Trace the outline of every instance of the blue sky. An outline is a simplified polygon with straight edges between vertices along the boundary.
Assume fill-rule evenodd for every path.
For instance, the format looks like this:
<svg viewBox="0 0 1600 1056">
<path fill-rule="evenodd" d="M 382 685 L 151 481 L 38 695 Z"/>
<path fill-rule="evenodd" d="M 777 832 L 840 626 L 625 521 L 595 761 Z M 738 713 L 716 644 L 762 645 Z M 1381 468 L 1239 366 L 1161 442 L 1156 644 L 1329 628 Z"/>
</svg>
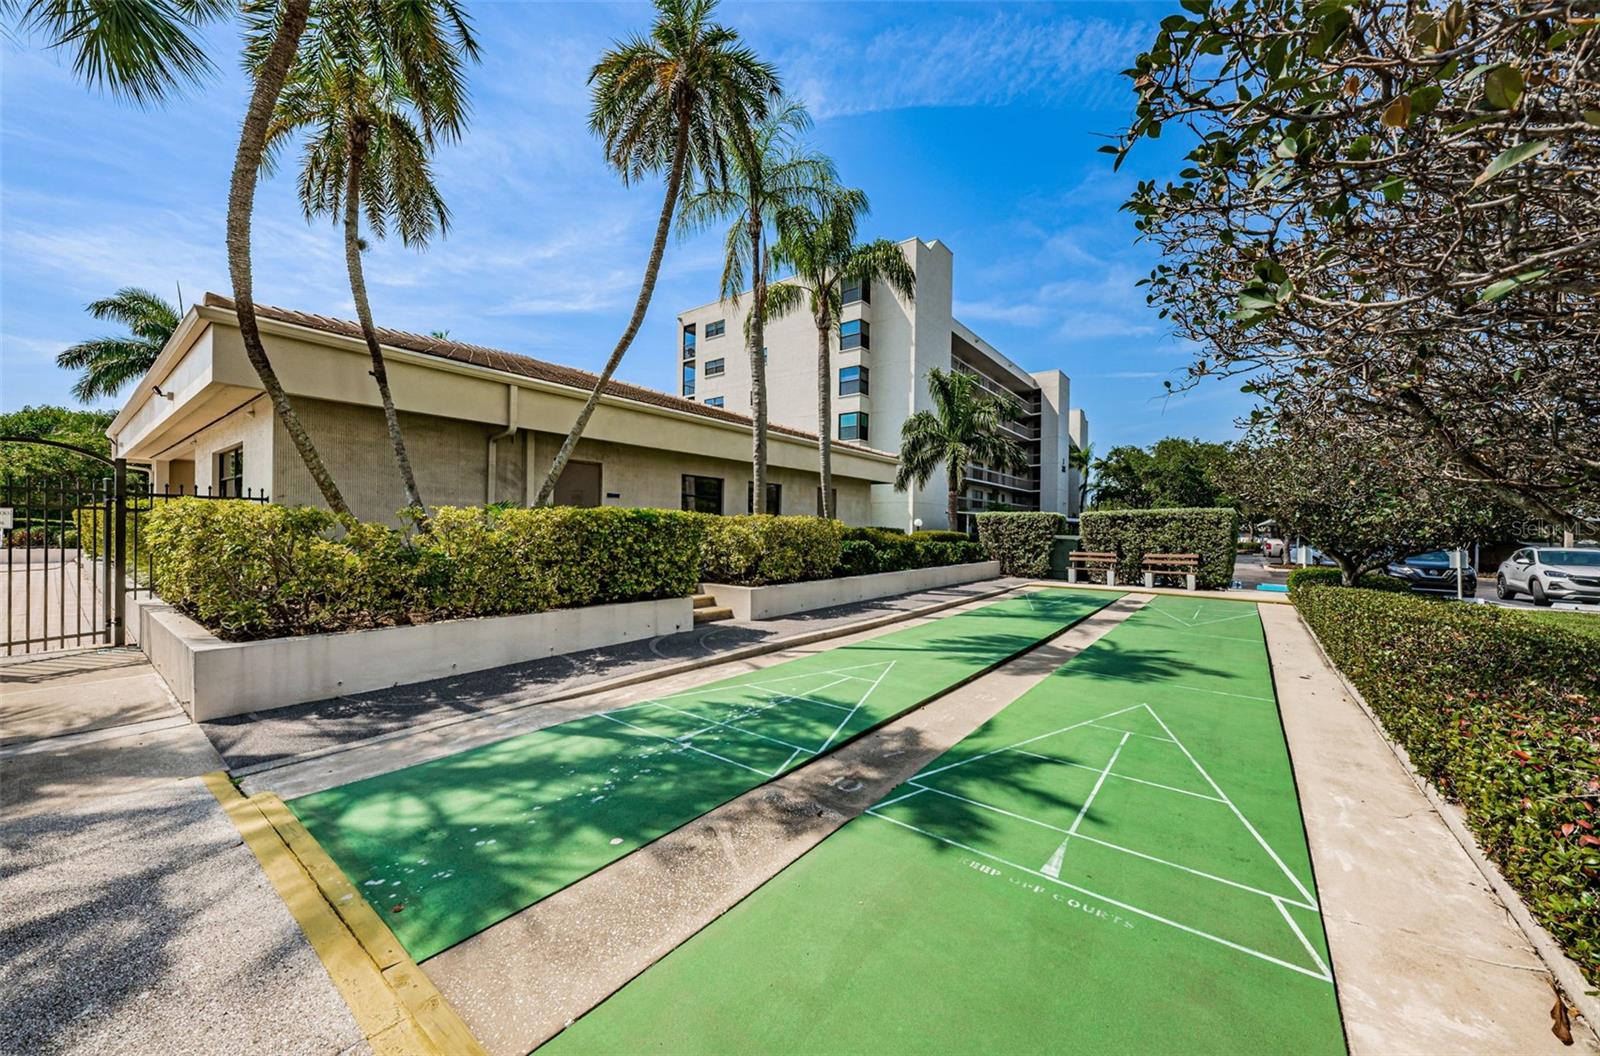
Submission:
<svg viewBox="0 0 1600 1056">
<path fill-rule="evenodd" d="M 1095 148 L 1128 120 L 1132 99 L 1124 69 L 1175 5 L 1120 4 L 726 3 L 719 13 L 780 69 L 790 92 L 806 100 L 816 119 L 812 142 L 836 158 L 844 180 L 867 191 L 874 207 L 862 233 L 872 237 L 941 239 L 954 250 L 956 315 L 1027 369 L 1063 368 L 1072 378 L 1073 403 L 1087 409 L 1097 450 L 1174 435 L 1229 439 L 1247 400 L 1225 381 L 1167 400 L 1161 383 L 1189 360 L 1133 285 L 1153 263 L 1119 206 L 1138 177 L 1174 174 L 1181 145 L 1168 140 L 1141 148 L 1119 174 Z M 588 68 L 611 40 L 648 26 L 646 4 L 471 3 L 486 55 L 472 75 L 474 114 L 469 134 L 438 157 L 439 183 L 455 214 L 450 236 L 420 254 L 388 243 L 368 254 L 367 280 L 379 324 L 417 331 L 447 329 L 455 337 L 597 370 L 631 307 L 659 202 L 659 185 L 621 186 L 586 129 Z M 71 376 L 52 365 L 59 348 L 107 329 L 83 313 L 85 303 L 127 283 L 192 300 L 205 290 L 228 290 L 223 238 L 226 184 L 245 99 L 234 26 L 218 26 L 211 35 L 218 76 L 159 109 L 142 111 L 79 87 L 58 55 L 6 41 L 0 83 L 0 410 L 41 402 L 70 403 Z M 264 302 L 344 317 L 353 316 L 336 229 L 303 221 L 286 171 L 265 183 L 258 196 L 255 247 L 256 298 Z M 668 390 L 675 386 L 675 312 L 715 297 L 720 237 L 710 234 L 671 246 L 648 319 L 619 373 L 628 380 Z"/>
</svg>

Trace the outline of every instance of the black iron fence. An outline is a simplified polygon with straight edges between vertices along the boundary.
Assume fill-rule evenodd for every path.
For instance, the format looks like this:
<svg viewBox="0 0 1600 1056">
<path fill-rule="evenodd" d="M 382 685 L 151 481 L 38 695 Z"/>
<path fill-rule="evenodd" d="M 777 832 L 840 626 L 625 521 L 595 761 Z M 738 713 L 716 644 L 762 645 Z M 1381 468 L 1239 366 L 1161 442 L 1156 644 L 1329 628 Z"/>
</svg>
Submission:
<svg viewBox="0 0 1600 1056">
<path fill-rule="evenodd" d="M 4 571 L 4 652 L 6 656 L 81 646 L 125 645 L 127 599 L 153 594 L 155 554 L 144 543 L 144 523 L 150 511 L 163 502 L 182 498 L 268 500 L 265 494 L 250 492 L 236 495 L 169 486 L 157 489 L 139 475 L 132 480 L 124 462 L 106 460 L 110 471 L 94 477 L 0 478 L 0 566 Z"/>
</svg>

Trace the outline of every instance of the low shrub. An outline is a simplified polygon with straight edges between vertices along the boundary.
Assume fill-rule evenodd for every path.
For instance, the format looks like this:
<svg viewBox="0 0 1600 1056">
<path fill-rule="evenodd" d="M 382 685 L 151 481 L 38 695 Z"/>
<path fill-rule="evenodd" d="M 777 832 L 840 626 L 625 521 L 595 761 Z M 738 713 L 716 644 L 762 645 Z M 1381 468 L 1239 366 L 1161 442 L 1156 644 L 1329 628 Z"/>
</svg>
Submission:
<svg viewBox="0 0 1600 1056">
<path fill-rule="evenodd" d="M 919 530 L 911 533 L 910 538 L 914 539 L 947 542 L 965 542 L 970 541 L 968 536 L 963 532 L 943 530 Z"/>
<path fill-rule="evenodd" d="M 845 530 L 837 576 L 862 575 L 985 561 L 984 549 L 960 533 L 942 532 L 914 533 L 910 535 L 890 529 L 874 528 L 853 528 Z"/>
<path fill-rule="evenodd" d="M 701 515 L 703 538 L 701 556 L 701 579 L 706 582 L 754 586 L 833 577 L 840 562 L 844 528 L 839 521 L 811 516 L 740 515 L 736 516 Z"/>
<path fill-rule="evenodd" d="M 1304 585 L 1293 593 L 1294 603 L 1330 656 L 1375 710 L 1389 735 L 1406 749 L 1414 765 L 1444 794 L 1460 804 L 1477 839 L 1540 920 L 1594 983 L 1600 983 L 1600 652 L 1600 640 L 1510 609 L 1457 605 L 1375 591 Z"/>
<path fill-rule="evenodd" d="M 1010 513 L 986 513 L 977 515 L 979 541 L 987 555 L 1001 564 L 1001 571 L 1006 575 L 1040 577 L 1048 575 L 1054 536 L 1066 532 L 1066 519 L 1058 513 L 1042 512 L 1014 512 Z"/>
<path fill-rule="evenodd" d="M 1342 574 L 1339 569 L 1326 567 L 1306 567 L 1290 572 L 1287 582 L 1290 592 L 1313 586 L 1342 586 Z M 1410 587 L 1405 583 L 1392 577 L 1375 573 L 1361 575 L 1356 586 L 1360 588 L 1398 593 L 1410 593 Z"/>
<path fill-rule="evenodd" d="M 1098 552 L 1115 552 L 1118 556 L 1117 576 L 1121 582 L 1140 582 L 1142 561 L 1150 553 L 1191 553 L 1199 556 L 1197 586 L 1203 589 L 1224 589 L 1232 582 L 1236 553 L 1238 513 L 1229 508 L 1174 508 L 1086 511 L 1081 515 L 1082 550 Z"/>
<path fill-rule="evenodd" d="M 566 607 L 687 595 L 696 588 L 702 525 L 696 516 L 670 511 L 615 508 L 439 508 L 428 532 L 407 537 L 385 526 L 338 518 L 325 510 L 234 501 L 187 499 L 163 503 L 150 513 L 146 532 L 155 563 L 156 593 L 222 637 L 242 640 L 357 629 L 456 617 L 502 615 Z"/>
</svg>

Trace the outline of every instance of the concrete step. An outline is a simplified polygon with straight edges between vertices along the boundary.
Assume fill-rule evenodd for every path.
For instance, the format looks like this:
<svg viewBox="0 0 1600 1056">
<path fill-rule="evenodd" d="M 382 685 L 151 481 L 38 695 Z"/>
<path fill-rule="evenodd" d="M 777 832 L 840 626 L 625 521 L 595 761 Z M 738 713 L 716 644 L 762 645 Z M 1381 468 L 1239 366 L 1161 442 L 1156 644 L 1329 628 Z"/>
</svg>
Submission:
<svg viewBox="0 0 1600 1056">
<path fill-rule="evenodd" d="M 732 609 L 727 607 L 699 607 L 694 610 L 694 621 L 696 625 L 708 622 L 730 619 L 733 615 Z"/>
<path fill-rule="evenodd" d="M 714 596 L 709 594 L 695 594 L 693 597 L 693 605 L 695 609 L 700 609 L 714 607 L 716 603 Z"/>
</svg>

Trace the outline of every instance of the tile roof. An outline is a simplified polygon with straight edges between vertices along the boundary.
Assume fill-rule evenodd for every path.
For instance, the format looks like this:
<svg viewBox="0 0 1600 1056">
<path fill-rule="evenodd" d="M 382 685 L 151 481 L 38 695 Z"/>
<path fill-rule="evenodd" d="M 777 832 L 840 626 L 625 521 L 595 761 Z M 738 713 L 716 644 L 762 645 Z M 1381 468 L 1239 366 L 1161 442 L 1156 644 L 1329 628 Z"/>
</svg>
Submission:
<svg viewBox="0 0 1600 1056">
<path fill-rule="evenodd" d="M 379 327 L 375 330 L 382 345 L 583 390 L 591 390 L 599 377 L 594 373 L 498 349 Z M 608 396 L 749 427 L 753 421 L 750 417 L 656 390 L 611 379 L 604 390 Z M 363 336 L 358 322 L 259 304 L 255 305 L 257 317 L 360 340 Z M 769 422 L 770 432 L 816 443 L 816 434 Z M 209 292 L 204 295 L 204 305 L 232 312 L 236 306 L 232 298 Z M 847 441 L 834 440 L 833 447 L 876 455 L 892 454 Z"/>
</svg>

